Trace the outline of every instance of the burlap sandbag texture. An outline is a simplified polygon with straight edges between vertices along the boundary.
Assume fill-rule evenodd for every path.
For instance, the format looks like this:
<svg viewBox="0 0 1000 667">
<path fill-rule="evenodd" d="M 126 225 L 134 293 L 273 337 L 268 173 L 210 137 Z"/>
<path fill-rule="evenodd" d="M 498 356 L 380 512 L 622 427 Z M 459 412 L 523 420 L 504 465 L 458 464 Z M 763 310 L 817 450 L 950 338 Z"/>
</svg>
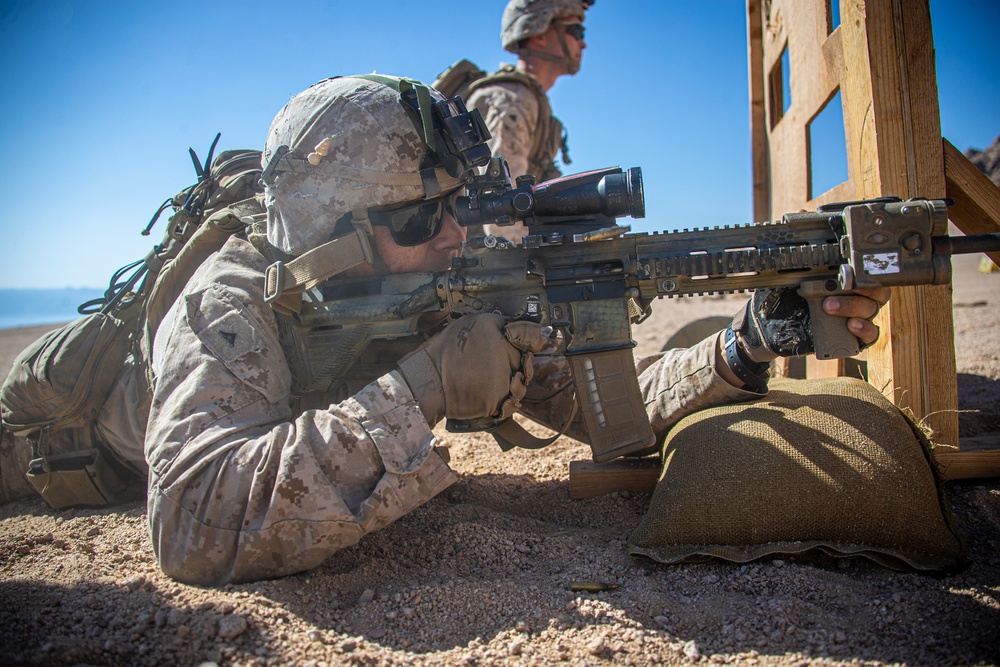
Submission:
<svg viewBox="0 0 1000 667">
<path fill-rule="evenodd" d="M 630 553 L 668 564 L 716 557 L 743 563 L 770 554 L 791 554 L 817 549 L 836 555 L 863 555 L 890 567 L 932 570 L 952 568 L 964 560 L 964 544 L 952 525 L 928 453 L 929 443 L 904 415 L 868 383 L 852 378 L 801 380 L 775 378 L 768 396 L 760 401 L 705 410 L 685 418 L 668 434 L 663 451 L 664 467 L 648 511 L 629 539 Z"/>
</svg>

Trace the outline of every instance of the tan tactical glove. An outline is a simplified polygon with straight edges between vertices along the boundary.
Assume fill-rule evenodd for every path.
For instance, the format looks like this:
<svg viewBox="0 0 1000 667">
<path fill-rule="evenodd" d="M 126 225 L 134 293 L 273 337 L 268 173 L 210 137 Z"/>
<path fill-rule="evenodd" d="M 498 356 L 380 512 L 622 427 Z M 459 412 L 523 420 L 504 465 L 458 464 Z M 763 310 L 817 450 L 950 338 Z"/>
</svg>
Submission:
<svg viewBox="0 0 1000 667">
<path fill-rule="evenodd" d="M 533 353 L 540 350 L 544 342 L 540 326 L 530 322 L 508 322 L 499 314 L 482 314 L 462 317 L 451 323 L 441 332 L 399 362 L 398 367 L 428 422 L 435 425 L 442 417 L 458 420 L 493 418 L 500 420 L 511 416 L 520 404 L 532 375 Z"/>
</svg>

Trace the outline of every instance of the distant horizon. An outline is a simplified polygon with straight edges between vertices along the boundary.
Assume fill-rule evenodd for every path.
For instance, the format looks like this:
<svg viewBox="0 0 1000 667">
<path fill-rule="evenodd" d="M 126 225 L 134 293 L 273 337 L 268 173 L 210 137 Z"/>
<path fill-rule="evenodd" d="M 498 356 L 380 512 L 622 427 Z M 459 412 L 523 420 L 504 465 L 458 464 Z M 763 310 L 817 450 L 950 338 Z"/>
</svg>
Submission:
<svg viewBox="0 0 1000 667">
<path fill-rule="evenodd" d="M 47 325 L 57 326 L 82 317 L 77 308 L 83 303 L 102 296 L 106 288 L 96 287 L 67 287 L 63 288 L 43 287 L 27 288 L 0 288 L 0 330 Z"/>
</svg>

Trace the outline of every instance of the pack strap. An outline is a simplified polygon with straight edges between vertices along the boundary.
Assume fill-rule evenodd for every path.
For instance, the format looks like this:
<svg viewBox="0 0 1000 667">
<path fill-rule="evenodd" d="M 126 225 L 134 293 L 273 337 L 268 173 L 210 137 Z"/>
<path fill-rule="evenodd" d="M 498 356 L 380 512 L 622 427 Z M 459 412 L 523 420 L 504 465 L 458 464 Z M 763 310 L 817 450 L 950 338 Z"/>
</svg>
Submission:
<svg viewBox="0 0 1000 667">
<path fill-rule="evenodd" d="M 243 218 L 264 211 L 262 201 L 255 196 L 235 203 L 214 213 L 199 226 L 187 242 L 171 257 L 167 257 L 162 269 L 157 271 L 155 280 L 144 305 L 144 316 L 139 323 L 134 358 L 137 365 L 136 377 L 140 388 L 139 395 L 146 397 L 145 402 L 136 409 L 141 421 L 147 416 L 155 378 L 151 362 L 154 337 L 166 314 L 180 295 L 187 282 L 195 272 L 211 255 L 219 250 L 231 236 L 246 229 Z"/>
<path fill-rule="evenodd" d="M 530 89 L 534 94 L 538 105 L 537 130 L 534 134 L 529 155 L 529 164 L 541 164 L 547 161 L 549 157 L 545 149 L 549 142 L 549 135 L 552 131 L 550 121 L 553 116 L 551 105 L 546 92 L 538 80 L 532 75 L 522 71 L 509 64 L 502 64 L 499 70 L 477 80 L 470 84 L 467 95 L 471 95 L 476 90 L 484 86 L 501 82 L 510 82 L 521 83 Z"/>
<path fill-rule="evenodd" d="M 348 269 L 363 263 L 373 263 L 373 253 L 366 233 L 360 228 L 356 228 L 354 233 L 339 237 L 315 248 L 287 262 L 277 261 L 266 267 L 264 281 L 264 299 L 274 311 L 285 315 L 296 315 L 301 312 L 302 294 L 322 282 Z"/>
<path fill-rule="evenodd" d="M 419 81 L 411 79 L 390 77 L 376 74 L 353 75 L 353 77 L 367 80 L 389 86 L 402 94 L 412 89 L 416 91 L 418 106 L 425 142 L 432 151 L 436 151 L 436 142 L 433 129 L 432 106 L 433 102 L 428 87 Z"/>
</svg>

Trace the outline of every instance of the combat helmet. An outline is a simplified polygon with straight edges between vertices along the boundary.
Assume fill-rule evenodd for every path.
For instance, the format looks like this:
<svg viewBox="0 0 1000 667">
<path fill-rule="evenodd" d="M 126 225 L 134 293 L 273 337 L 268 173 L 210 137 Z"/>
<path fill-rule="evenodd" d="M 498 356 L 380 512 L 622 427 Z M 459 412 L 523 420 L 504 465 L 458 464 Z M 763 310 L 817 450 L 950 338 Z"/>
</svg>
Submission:
<svg viewBox="0 0 1000 667">
<path fill-rule="evenodd" d="M 490 136 L 477 109 L 469 112 L 459 98 L 446 99 L 430 87 L 412 79 L 375 75 L 357 75 L 325 79 L 292 98 L 276 116 L 269 131 L 262 158 L 267 214 L 267 242 L 286 255 L 298 256 L 367 221 L 367 209 L 436 198 L 460 187 L 469 171 L 488 162 L 491 153 L 485 142 Z"/>
<path fill-rule="evenodd" d="M 517 54 L 527 53 L 520 45 L 525 39 L 545 33 L 554 19 L 565 16 L 578 16 L 582 18 L 589 7 L 593 5 L 594 0 L 510 0 L 503 13 L 501 23 L 501 41 L 505 50 Z"/>
</svg>

